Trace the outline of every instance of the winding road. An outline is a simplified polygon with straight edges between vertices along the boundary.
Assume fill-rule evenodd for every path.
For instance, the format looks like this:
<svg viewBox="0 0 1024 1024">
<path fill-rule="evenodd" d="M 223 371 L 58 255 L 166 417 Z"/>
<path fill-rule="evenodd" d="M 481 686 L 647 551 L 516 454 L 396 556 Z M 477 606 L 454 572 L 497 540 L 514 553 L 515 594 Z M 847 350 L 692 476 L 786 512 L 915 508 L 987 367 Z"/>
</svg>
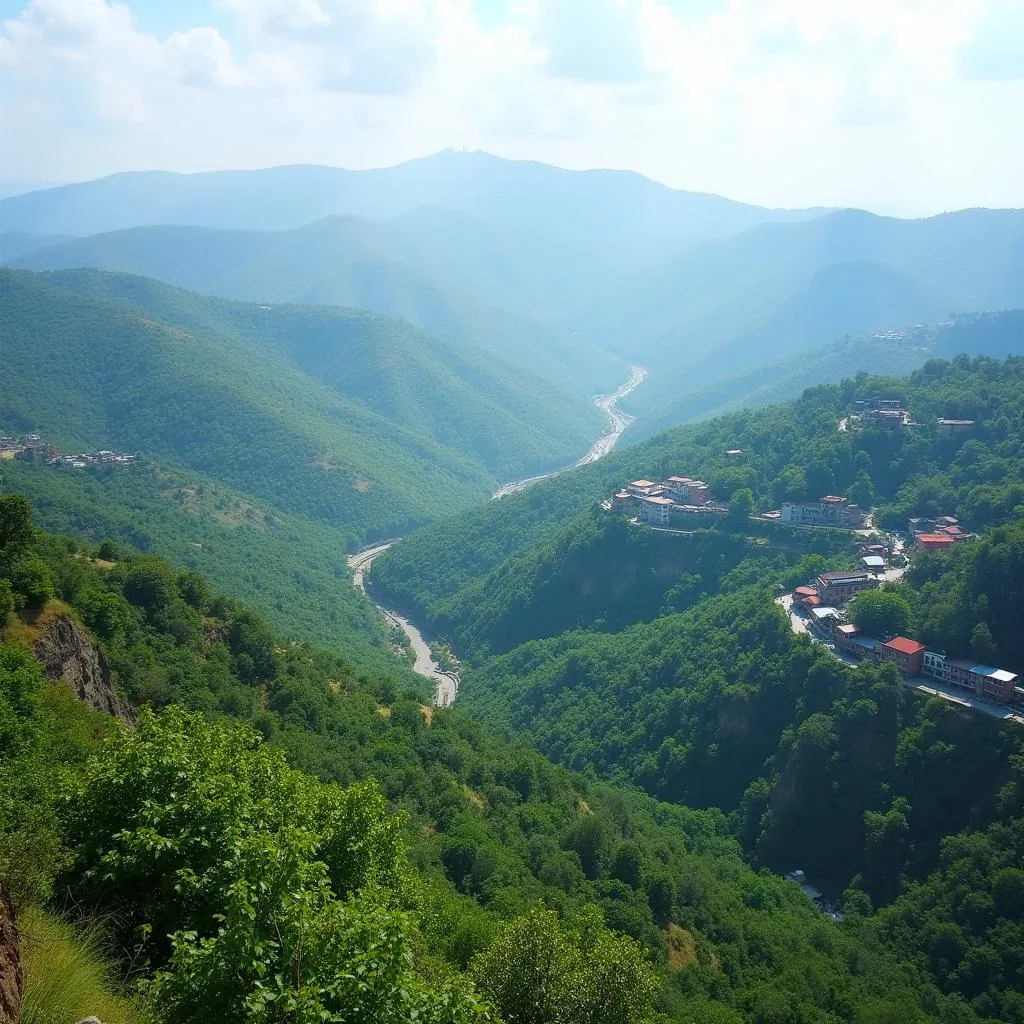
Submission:
<svg viewBox="0 0 1024 1024">
<path fill-rule="evenodd" d="M 389 623 L 403 630 L 409 641 L 415 656 L 414 670 L 417 674 L 433 680 L 435 689 L 434 701 L 436 706 L 445 707 L 453 703 L 458 691 L 458 675 L 442 669 L 433 658 L 422 633 L 405 617 L 375 602 L 377 607 Z M 376 558 L 391 547 L 396 541 L 380 542 L 348 557 L 348 564 L 353 574 L 353 585 L 366 595 L 365 574 Z"/>
<path fill-rule="evenodd" d="M 611 451 L 619 438 L 635 418 L 617 409 L 617 402 L 634 390 L 647 376 L 646 368 L 631 365 L 629 379 L 615 392 L 609 395 L 595 397 L 594 404 L 608 416 L 609 427 L 584 456 L 571 466 L 507 484 L 495 491 L 491 499 L 498 499 L 521 490 L 540 480 L 551 478 L 571 469 L 597 461 Z M 408 639 L 415 655 L 414 672 L 432 680 L 435 688 L 435 706 L 448 707 L 458 695 L 459 679 L 456 673 L 442 669 L 434 659 L 422 634 L 408 619 L 394 611 L 374 602 L 387 621 L 402 630 Z M 392 540 L 377 543 L 349 556 L 347 560 L 355 587 L 372 599 L 366 588 L 365 576 L 374 560 L 399 541 Z"/>
<path fill-rule="evenodd" d="M 634 422 L 635 417 L 623 412 L 617 408 L 617 403 L 640 385 L 647 376 L 647 369 L 637 366 L 630 366 L 630 377 L 618 390 L 609 395 L 594 397 L 594 404 L 605 413 L 609 421 L 609 425 L 605 433 L 595 442 L 584 456 L 571 466 L 505 484 L 492 494 L 492 500 L 498 500 L 540 481 L 554 477 L 569 470 L 595 462 L 611 451 L 624 431 Z"/>
</svg>

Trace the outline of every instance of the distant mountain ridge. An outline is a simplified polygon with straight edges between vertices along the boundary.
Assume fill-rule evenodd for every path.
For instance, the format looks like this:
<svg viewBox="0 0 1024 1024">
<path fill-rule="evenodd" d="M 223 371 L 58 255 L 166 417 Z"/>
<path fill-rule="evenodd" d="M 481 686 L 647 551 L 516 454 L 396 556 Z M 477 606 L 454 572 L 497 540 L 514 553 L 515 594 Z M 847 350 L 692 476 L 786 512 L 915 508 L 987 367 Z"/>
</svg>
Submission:
<svg viewBox="0 0 1024 1024">
<path fill-rule="evenodd" d="M 507 160 L 481 152 L 465 153 L 448 150 L 388 168 L 357 171 L 313 165 L 297 165 L 254 170 L 204 172 L 186 175 L 162 171 L 126 172 L 96 180 L 32 193 L 0 201 L 0 220 L 6 231 L 87 235 L 141 225 L 176 224 L 235 229 L 283 230 L 334 215 L 347 214 L 375 220 L 391 219 L 426 205 L 461 211 L 493 224 L 536 229 L 552 237 L 591 240 L 609 237 L 658 238 L 684 243 L 736 233 L 763 221 L 805 219 L 823 211 L 767 210 L 712 195 L 677 191 L 632 172 L 603 170 L 573 171 L 538 163 Z"/>
<path fill-rule="evenodd" d="M 383 225 L 352 217 L 333 217 L 283 232 L 226 230 L 183 226 L 139 227 L 33 247 L 10 260 L 11 265 L 32 270 L 93 268 L 152 277 L 197 292 L 245 301 L 326 305 L 370 309 L 407 320 L 430 331 L 470 343 L 493 356 L 554 380 L 571 378 L 586 391 L 599 391 L 619 383 L 620 370 L 582 341 L 524 315 L 578 294 L 597 277 L 612 279 L 613 267 L 609 259 L 569 243 L 558 243 L 520 231 L 495 230 L 468 216 L 439 209 L 422 209 Z"/>
</svg>

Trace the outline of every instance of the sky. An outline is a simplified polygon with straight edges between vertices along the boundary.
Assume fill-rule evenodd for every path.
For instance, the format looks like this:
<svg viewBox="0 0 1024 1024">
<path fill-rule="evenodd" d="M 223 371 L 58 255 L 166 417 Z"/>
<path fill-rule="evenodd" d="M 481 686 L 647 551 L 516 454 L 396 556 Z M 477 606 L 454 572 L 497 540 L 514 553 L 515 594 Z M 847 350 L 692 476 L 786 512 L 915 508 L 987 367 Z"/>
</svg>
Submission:
<svg viewBox="0 0 1024 1024">
<path fill-rule="evenodd" d="M 907 217 L 973 206 L 1024 207 L 1024 0 L 124 0 L 0 0 L 0 178 L 78 181 L 124 170 L 159 169 L 193 171 L 312 162 L 354 168 L 385 166 L 447 148 L 467 148 L 574 168 L 605 167 L 633 170 L 677 188 L 711 192 L 768 206 L 856 206 Z"/>
</svg>

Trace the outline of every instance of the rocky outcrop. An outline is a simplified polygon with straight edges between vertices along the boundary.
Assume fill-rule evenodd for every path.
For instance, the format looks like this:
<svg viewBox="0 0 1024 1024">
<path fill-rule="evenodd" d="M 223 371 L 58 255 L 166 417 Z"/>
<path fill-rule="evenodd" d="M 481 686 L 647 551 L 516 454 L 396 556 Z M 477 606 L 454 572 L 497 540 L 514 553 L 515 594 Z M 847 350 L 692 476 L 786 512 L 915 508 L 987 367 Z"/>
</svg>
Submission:
<svg viewBox="0 0 1024 1024">
<path fill-rule="evenodd" d="M 22 1000 L 23 976 L 20 954 L 19 934 L 14 919 L 12 904 L 6 891 L 0 885 L 0 1024 L 15 1024 L 19 1018 Z"/>
<path fill-rule="evenodd" d="M 132 726 L 137 721 L 134 709 L 117 694 L 105 659 L 89 637 L 69 616 L 61 614 L 55 617 L 44 626 L 33 646 L 33 654 L 42 663 L 47 678 L 62 682 L 72 690 L 78 698 L 96 709 L 116 716 Z"/>
</svg>

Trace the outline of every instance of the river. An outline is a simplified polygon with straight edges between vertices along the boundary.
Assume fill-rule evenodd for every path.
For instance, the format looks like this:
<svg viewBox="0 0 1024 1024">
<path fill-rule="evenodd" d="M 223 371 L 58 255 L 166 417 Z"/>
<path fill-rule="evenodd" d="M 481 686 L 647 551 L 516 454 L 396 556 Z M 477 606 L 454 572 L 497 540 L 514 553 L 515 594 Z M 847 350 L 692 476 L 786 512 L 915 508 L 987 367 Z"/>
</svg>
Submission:
<svg viewBox="0 0 1024 1024">
<path fill-rule="evenodd" d="M 571 469 L 597 461 L 611 451 L 622 434 L 634 420 L 632 416 L 619 410 L 616 403 L 630 393 L 646 378 L 647 370 L 637 366 L 630 366 L 630 378 L 614 393 L 594 398 L 594 404 L 605 413 L 609 421 L 608 428 L 583 457 L 571 466 L 506 484 L 493 493 L 492 499 L 498 499 L 524 489 L 532 484 L 558 475 Z M 453 703 L 458 693 L 459 679 L 456 673 L 443 669 L 432 656 L 428 645 L 419 629 L 403 616 L 375 602 L 378 608 L 389 623 L 401 629 L 407 637 L 415 656 L 414 672 L 432 680 L 435 688 L 435 705 L 443 708 Z M 375 559 L 399 541 L 393 540 L 374 544 L 348 557 L 348 565 L 352 572 L 354 586 L 366 595 L 365 575 Z"/>
</svg>

